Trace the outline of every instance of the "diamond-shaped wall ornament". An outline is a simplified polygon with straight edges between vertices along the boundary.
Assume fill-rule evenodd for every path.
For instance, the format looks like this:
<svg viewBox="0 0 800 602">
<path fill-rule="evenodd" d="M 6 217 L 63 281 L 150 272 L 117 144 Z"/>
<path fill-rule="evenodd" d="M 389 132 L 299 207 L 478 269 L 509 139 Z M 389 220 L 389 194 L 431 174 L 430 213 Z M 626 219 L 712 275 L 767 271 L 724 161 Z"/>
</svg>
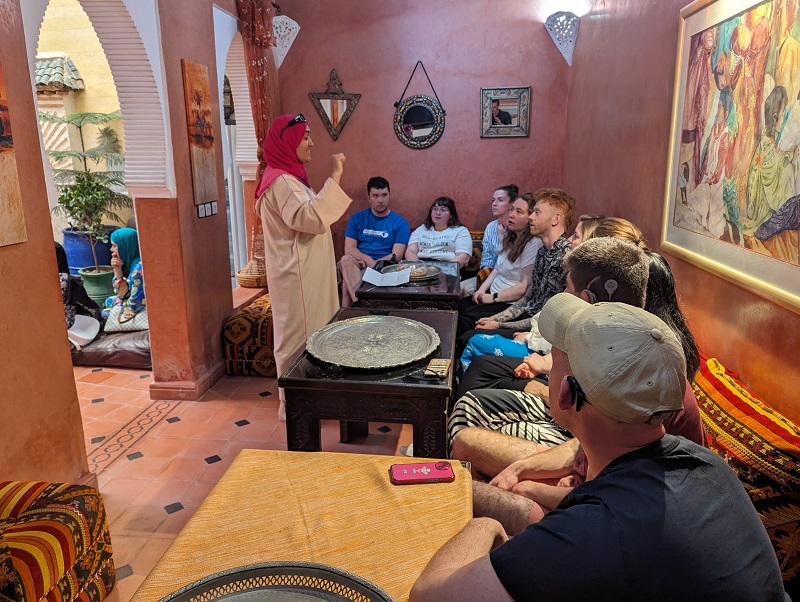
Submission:
<svg viewBox="0 0 800 602">
<path fill-rule="evenodd" d="M 290 18 L 284 15 L 280 15 L 273 18 L 273 28 L 276 44 L 272 49 L 275 62 L 276 68 L 280 67 L 290 48 L 298 34 L 300 28 L 299 24 Z"/>
<path fill-rule="evenodd" d="M 568 65 L 572 65 L 573 52 L 578 32 L 580 22 L 580 18 L 576 15 L 570 12 L 565 12 L 561 11 L 550 15 L 545 22 L 545 26 L 555 44 L 564 57 Z"/>
</svg>

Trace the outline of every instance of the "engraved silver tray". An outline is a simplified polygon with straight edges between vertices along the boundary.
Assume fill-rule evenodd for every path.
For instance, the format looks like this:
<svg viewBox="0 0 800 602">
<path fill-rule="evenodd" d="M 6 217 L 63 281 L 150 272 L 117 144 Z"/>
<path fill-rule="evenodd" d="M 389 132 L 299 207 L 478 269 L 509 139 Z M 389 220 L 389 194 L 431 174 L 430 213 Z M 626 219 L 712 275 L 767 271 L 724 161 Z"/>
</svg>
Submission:
<svg viewBox="0 0 800 602">
<path fill-rule="evenodd" d="M 401 317 L 373 315 L 352 318 L 328 324 L 312 334 L 307 341 L 307 349 L 310 354 L 325 362 L 351 368 L 366 369 L 390 368 L 405 365 L 423 359 L 432 353 L 440 345 L 440 338 L 434 329 L 417 321 Z"/>
<path fill-rule="evenodd" d="M 232 602 L 300 602 L 304 601 L 351 602 L 394 602 L 392 598 L 382 589 L 361 577 L 337 568 L 318 563 L 302 562 L 268 562 L 229 569 L 208 576 L 184 587 L 163 598 L 158 602 L 203 602 L 221 600 Z"/>
<path fill-rule="evenodd" d="M 414 270 L 417 269 L 425 269 L 425 274 L 421 276 L 410 276 L 410 280 L 412 282 L 436 278 L 443 271 L 438 266 L 430 265 L 420 261 L 410 261 L 408 262 L 403 262 L 385 267 L 381 271 L 381 273 L 389 273 L 396 272 L 408 269 Z"/>
</svg>

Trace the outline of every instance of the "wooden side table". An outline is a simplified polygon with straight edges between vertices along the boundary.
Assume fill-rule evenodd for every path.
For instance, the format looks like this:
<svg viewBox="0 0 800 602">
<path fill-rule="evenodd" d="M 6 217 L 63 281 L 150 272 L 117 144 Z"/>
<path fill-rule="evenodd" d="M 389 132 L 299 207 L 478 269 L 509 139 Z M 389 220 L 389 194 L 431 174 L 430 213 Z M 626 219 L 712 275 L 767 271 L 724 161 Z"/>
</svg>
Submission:
<svg viewBox="0 0 800 602">
<path fill-rule="evenodd" d="M 447 457 L 446 440 L 446 410 L 455 384 L 452 364 L 447 377 L 440 381 L 415 380 L 410 376 L 426 366 L 428 359 L 395 369 L 387 370 L 344 370 L 343 378 L 311 378 L 307 376 L 307 369 L 317 362 L 304 351 L 279 379 L 279 386 L 283 387 L 286 395 L 287 427 L 287 443 L 289 451 L 317 451 L 321 450 L 320 419 L 330 419 L 352 423 L 379 422 L 409 423 L 413 425 L 414 454 L 423 457 Z M 377 313 L 416 320 L 434 328 L 441 339 L 440 349 L 430 357 L 454 359 L 457 313 L 452 311 L 388 310 L 367 310 L 359 308 L 345 308 L 338 312 L 330 322 Z"/>
</svg>

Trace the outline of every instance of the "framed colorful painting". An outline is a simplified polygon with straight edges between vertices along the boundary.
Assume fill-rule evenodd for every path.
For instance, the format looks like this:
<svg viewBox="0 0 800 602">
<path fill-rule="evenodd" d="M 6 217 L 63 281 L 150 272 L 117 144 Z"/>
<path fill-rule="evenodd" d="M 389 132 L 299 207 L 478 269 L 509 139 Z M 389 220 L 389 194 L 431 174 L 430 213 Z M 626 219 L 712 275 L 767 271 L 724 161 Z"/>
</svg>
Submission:
<svg viewBox="0 0 800 602">
<path fill-rule="evenodd" d="M 698 0 L 681 11 L 662 240 L 662 248 L 800 314 L 800 109 L 800 0 Z"/>
<path fill-rule="evenodd" d="M 214 149 L 213 119 L 208 67 L 182 58 L 184 89 L 189 140 L 191 169 L 194 195 L 194 204 L 198 205 L 218 201 L 216 161 Z"/>
<path fill-rule="evenodd" d="M 2 65 L 0 63 L 0 246 L 18 244 L 27 240 L 27 236 L 24 218 L 12 129 Z"/>
</svg>

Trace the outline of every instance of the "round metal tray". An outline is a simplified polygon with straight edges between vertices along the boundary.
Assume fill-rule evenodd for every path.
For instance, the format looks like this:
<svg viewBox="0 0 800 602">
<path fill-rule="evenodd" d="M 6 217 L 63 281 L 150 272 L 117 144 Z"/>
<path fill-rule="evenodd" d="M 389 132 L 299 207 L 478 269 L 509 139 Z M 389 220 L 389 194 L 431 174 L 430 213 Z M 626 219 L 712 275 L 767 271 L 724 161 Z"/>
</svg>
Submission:
<svg viewBox="0 0 800 602">
<path fill-rule="evenodd" d="M 438 266 L 430 265 L 420 261 L 410 261 L 408 262 L 403 262 L 385 267 L 381 271 L 381 273 L 389 273 L 396 272 L 408 269 L 414 270 L 417 269 L 425 269 L 425 274 L 421 276 L 410 276 L 410 281 L 413 282 L 437 278 L 442 271 Z"/>
<path fill-rule="evenodd" d="M 158 602 L 204 602 L 218 600 L 233 602 L 286 602 L 290 601 L 365 602 L 395 602 L 388 594 L 377 586 L 358 576 L 340 569 L 322 564 L 306 562 L 267 562 L 225 570 L 208 576 L 184 587 L 163 598 Z"/>
<path fill-rule="evenodd" d="M 440 345 L 440 338 L 433 328 L 414 320 L 393 316 L 372 315 L 353 318 L 329 324 L 314 332 L 307 341 L 307 351 L 316 358 L 325 362 L 350 368 L 367 369 L 389 368 L 406 365 L 422 359 L 431 354 Z"/>
</svg>

